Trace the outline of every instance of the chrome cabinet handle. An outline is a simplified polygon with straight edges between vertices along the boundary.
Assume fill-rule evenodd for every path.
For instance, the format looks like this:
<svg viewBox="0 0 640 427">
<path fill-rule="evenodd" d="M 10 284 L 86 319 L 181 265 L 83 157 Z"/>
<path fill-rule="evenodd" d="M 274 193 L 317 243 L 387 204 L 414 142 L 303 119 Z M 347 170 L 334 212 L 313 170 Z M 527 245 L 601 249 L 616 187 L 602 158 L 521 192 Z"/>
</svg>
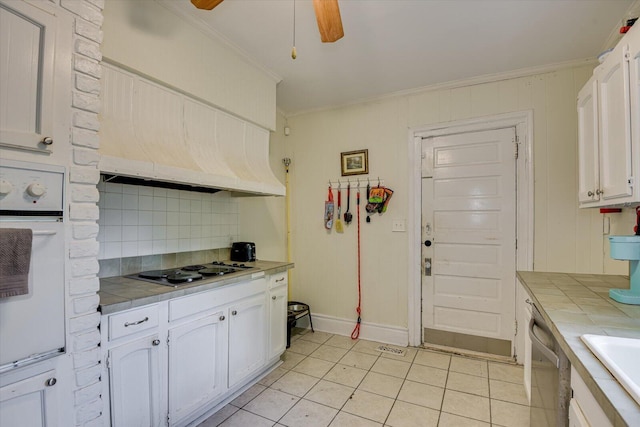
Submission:
<svg viewBox="0 0 640 427">
<path fill-rule="evenodd" d="M 224 321 L 225 320 L 225 316 L 223 315 L 219 317 L 220 322 L 221 321 Z"/>
<path fill-rule="evenodd" d="M 160 340 L 158 339 L 156 339 L 152 341 L 152 345 L 154 346 L 158 346 L 160 344 Z"/>
<path fill-rule="evenodd" d="M 592 191 L 588 191 L 588 194 L 587 192 L 588 197 L 592 197 L 596 194 Z"/>
<path fill-rule="evenodd" d="M 283 277 L 274 281 L 277 283 L 285 280 L 285 278 Z"/>
<path fill-rule="evenodd" d="M 597 194 L 595 195 L 599 195 L 604 194 L 604 191 L 600 189 L 597 189 L 595 193 Z"/>
<path fill-rule="evenodd" d="M 57 382 L 57 379 L 55 377 L 51 377 L 53 378 L 50 378 L 45 381 L 45 385 L 48 387 L 54 386 Z"/>
<path fill-rule="evenodd" d="M 53 144 L 53 138 L 49 137 L 44 137 L 40 142 L 45 145 L 49 146 Z"/>
<path fill-rule="evenodd" d="M 237 311 L 235 310 L 234 310 L 230 313 L 235 316 L 236 314 L 237 316 Z"/>
<path fill-rule="evenodd" d="M 149 320 L 148 316 L 143 319 L 135 322 L 127 322 L 123 325 L 126 327 L 127 327 L 140 324 L 145 322 Z"/>
</svg>

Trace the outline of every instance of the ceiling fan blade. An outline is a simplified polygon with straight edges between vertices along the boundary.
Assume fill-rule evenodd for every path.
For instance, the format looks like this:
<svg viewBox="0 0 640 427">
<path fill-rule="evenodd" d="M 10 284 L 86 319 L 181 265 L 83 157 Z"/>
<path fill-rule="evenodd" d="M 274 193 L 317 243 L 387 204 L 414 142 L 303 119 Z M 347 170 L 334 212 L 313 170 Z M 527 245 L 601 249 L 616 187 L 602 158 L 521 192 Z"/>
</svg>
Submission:
<svg viewBox="0 0 640 427">
<path fill-rule="evenodd" d="M 191 0 L 191 2 L 197 9 L 211 10 L 221 3 L 224 0 Z"/>
<path fill-rule="evenodd" d="M 344 36 L 343 28 L 339 9 L 338 0 L 313 0 L 314 7 L 318 26 L 321 37 L 321 41 L 325 43 L 330 42 L 335 42 Z"/>
</svg>

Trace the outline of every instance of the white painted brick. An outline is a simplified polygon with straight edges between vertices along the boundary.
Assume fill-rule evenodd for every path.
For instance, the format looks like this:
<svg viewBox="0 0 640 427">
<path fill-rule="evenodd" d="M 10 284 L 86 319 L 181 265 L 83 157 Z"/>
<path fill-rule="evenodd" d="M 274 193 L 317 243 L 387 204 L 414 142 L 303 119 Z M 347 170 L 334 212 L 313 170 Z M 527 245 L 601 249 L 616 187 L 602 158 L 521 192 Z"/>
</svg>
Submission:
<svg viewBox="0 0 640 427">
<path fill-rule="evenodd" d="M 78 38 L 75 41 L 74 46 L 75 52 L 88 57 L 99 61 L 102 59 L 102 55 L 100 51 L 100 46 L 99 44 L 89 40 Z"/>
<path fill-rule="evenodd" d="M 75 397 L 75 401 L 76 407 L 87 403 L 92 402 L 100 398 L 102 387 L 98 381 L 85 387 L 79 389 L 74 392 Z"/>
<path fill-rule="evenodd" d="M 88 331 L 97 329 L 100 322 L 100 313 L 96 311 L 96 312 L 75 317 L 69 320 L 69 329 L 70 333 L 79 333 L 84 331 Z"/>
<path fill-rule="evenodd" d="M 96 365 L 91 367 L 84 369 L 76 371 L 76 385 L 79 387 L 83 387 L 96 382 L 100 381 L 100 377 L 102 372 L 102 365 Z"/>
<path fill-rule="evenodd" d="M 60 5 L 64 8 L 79 16 L 88 21 L 100 27 L 102 25 L 104 18 L 102 13 L 100 9 L 94 7 L 87 2 L 82 0 L 60 0 Z"/>
<path fill-rule="evenodd" d="M 73 355 L 73 366 L 75 370 L 79 369 L 84 368 L 95 365 L 99 365 L 101 355 L 99 346 L 89 350 L 80 352 L 75 352 Z"/>
<path fill-rule="evenodd" d="M 69 251 L 69 255 L 71 259 L 91 257 L 97 257 L 99 250 L 99 243 L 95 240 L 87 240 L 85 241 L 74 241 L 70 242 Z"/>
<path fill-rule="evenodd" d="M 98 95 L 100 94 L 101 86 L 99 80 L 84 74 L 75 74 L 75 88 L 81 91 Z"/>
<path fill-rule="evenodd" d="M 103 412 L 100 416 L 83 424 L 82 427 L 105 427 L 105 426 L 107 422 L 105 419 L 104 413 Z"/>
<path fill-rule="evenodd" d="M 71 138 L 73 145 L 80 146 L 97 149 L 99 146 L 100 139 L 98 133 L 94 131 L 83 129 L 73 128 L 72 131 L 72 138 Z"/>
<path fill-rule="evenodd" d="M 78 165 L 97 166 L 100 158 L 100 155 L 97 150 L 75 148 L 73 151 L 74 163 Z"/>
<path fill-rule="evenodd" d="M 76 223 L 72 224 L 73 234 L 74 239 L 82 240 L 92 238 L 96 238 L 99 231 L 99 227 L 97 223 L 93 222 L 89 222 L 85 223 Z"/>
<path fill-rule="evenodd" d="M 94 185 L 98 183 L 100 179 L 100 173 L 97 168 L 85 167 L 70 167 L 70 183 L 88 184 L 92 184 Z"/>
<path fill-rule="evenodd" d="M 91 296 L 77 298 L 72 301 L 73 311 L 74 314 L 81 314 L 89 312 L 97 311 L 98 306 L 100 301 L 100 296 L 96 294 Z"/>
<path fill-rule="evenodd" d="M 102 68 L 98 62 L 83 56 L 78 55 L 74 55 L 74 69 L 79 72 L 87 74 L 100 79 L 102 72 Z"/>
<path fill-rule="evenodd" d="M 83 19 L 75 19 L 75 33 L 82 36 L 94 41 L 98 43 L 102 43 L 103 37 L 103 33 L 100 28 L 96 25 L 89 22 Z"/>
<path fill-rule="evenodd" d="M 97 346 L 100 342 L 100 333 L 96 330 L 91 332 L 75 335 L 72 335 L 73 347 L 73 352 L 79 352 L 90 349 Z"/>
<path fill-rule="evenodd" d="M 76 408 L 76 425 L 82 425 L 100 416 L 102 412 L 103 408 L 103 403 L 100 398 L 96 400 L 83 405 Z"/>
<path fill-rule="evenodd" d="M 99 289 L 99 277 L 92 277 L 86 278 L 76 278 L 70 280 L 70 295 L 79 295 L 93 293 L 97 292 Z"/>
<path fill-rule="evenodd" d="M 96 275 L 99 271 L 99 264 L 96 258 L 90 258 L 86 259 L 82 259 L 72 260 L 71 265 L 71 273 L 73 277 L 80 277 L 90 275 Z"/>
<path fill-rule="evenodd" d="M 80 111 L 75 111 L 73 114 L 73 126 L 86 129 L 98 131 L 100 128 L 100 123 L 97 114 L 88 112 Z"/>
<path fill-rule="evenodd" d="M 102 10 L 104 9 L 105 1 L 103 0 L 85 0 Z"/>
<path fill-rule="evenodd" d="M 71 186 L 72 202 L 93 202 L 97 203 L 99 200 L 99 192 L 95 186 L 87 185 L 78 185 L 76 184 Z M 81 239 L 87 238 L 85 237 L 77 237 L 74 232 L 74 237 Z"/>
<path fill-rule="evenodd" d="M 101 102 L 97 95 L 89 94 L 82 92 L 73 92 L 72 99 L 72 106 L 78 109 L 84 110 L 89 112 L 98 113 L 100 112 Z"/>
<path fill-rule="evenodd" d="M 88 203 L 72 203 L 70 206 L 70 218 L 73 220 L 78 220 L 82 221 L 91 220 L 99 220 L 99 209 L 97 205 Z"/>
</svg>

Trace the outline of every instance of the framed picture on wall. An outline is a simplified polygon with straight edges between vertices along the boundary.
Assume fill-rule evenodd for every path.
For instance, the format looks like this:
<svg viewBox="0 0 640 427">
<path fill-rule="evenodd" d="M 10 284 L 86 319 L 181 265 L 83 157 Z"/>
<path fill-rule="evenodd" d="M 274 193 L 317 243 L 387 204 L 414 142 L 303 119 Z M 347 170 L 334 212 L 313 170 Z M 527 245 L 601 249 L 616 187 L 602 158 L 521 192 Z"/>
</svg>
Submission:
<svg viewBox="0 0 640 427">
<path fill-rule="evenodd" d="M 368 174 L 368 148 L 363 150 L 360 150 L 341 153 L 341 172 L 342 176 Z"/>
</svg>

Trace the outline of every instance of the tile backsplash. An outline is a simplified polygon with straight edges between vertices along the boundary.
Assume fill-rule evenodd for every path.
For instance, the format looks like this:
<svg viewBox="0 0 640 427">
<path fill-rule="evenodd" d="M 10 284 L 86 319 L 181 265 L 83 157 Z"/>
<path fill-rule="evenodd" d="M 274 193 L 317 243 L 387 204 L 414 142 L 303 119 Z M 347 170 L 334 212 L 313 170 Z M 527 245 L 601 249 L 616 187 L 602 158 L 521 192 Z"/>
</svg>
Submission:
<svg viewBox="0 0 640 427">
<path fill-rule="evenodd" d="M 99 260 L 195 251 L 230 247 L 231 242 L 238 239 L 238 202 L 226 192 L 222 191 L 214 194 L 122 184 L 115 184 L 101 181 L 98 185 L 100 195 L 99 208 L 100 212 L 98 241 L 100 241 Z"/>
</svg>

